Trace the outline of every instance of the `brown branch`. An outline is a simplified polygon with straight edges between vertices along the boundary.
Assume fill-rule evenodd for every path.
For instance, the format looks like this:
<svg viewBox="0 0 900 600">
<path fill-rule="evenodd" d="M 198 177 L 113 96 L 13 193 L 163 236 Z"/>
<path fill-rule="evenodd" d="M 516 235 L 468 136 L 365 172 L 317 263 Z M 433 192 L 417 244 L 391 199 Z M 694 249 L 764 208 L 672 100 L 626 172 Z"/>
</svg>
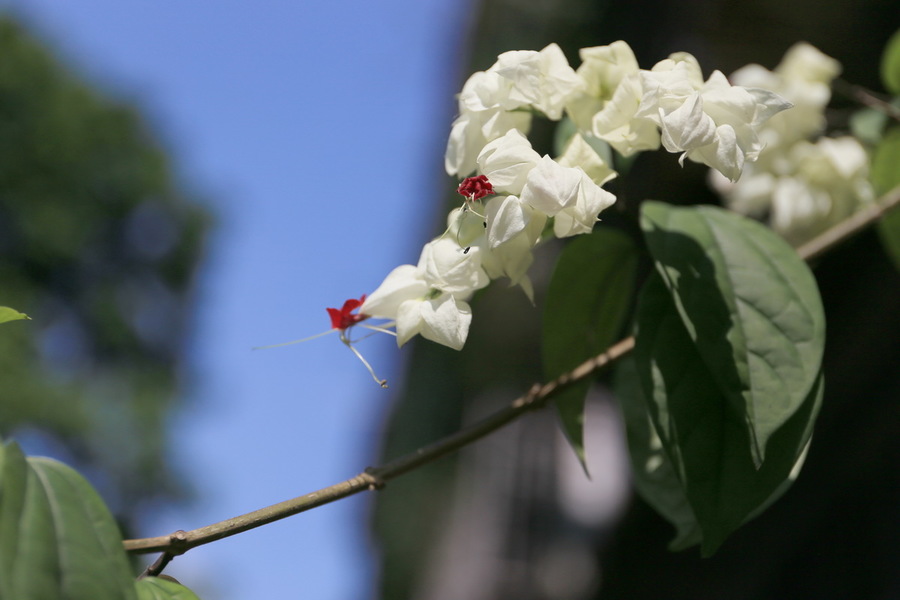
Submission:
<svg viewBox="0 0 900 600">
<path fill-rule="evenodd" d="M 528 411 L 543 407 L 552 396 L 574 383 L 592 375 L 633 349 L 634 339 L 630 337 L 619 342 L 603 353 L 586 361 L 571 371 L 544 385 L 536 384 L 526 393 L 502 409 L 474 424 L 438 441 L 378 467 L 371 467 L 355 477 L 335 485 L 240 516 L 186 532 L 180 531 L 170 535 L 148 538 L 127 540 L 123 542 L 126 551 L 133 553 L 163 552 L 172 556 L 182 554 L 192 548 L 243 532 L 367 490 L 380 489 L 388 481 L 455 451 L 499 429 Z"/>
<path fill-rule="evenodd" d="M 147 566 L 145 570 L 135 579 L 139 580 L 148 577 L 154 577 L 159 575 L 174 557 L 174 555 L 168 552 L 163 552 L 154 562 Z"/>
<path fill-rule="evenodd" d="M 846 81 L 842 79 L 835 79 L 832 84 L 834 90 L 848 97 L 865 106 L 878 110 L 894 120 L 900 121 L 900 108 L 883 99 L 867 88 Z"/>
<path fill-rule="evenodd" d="M 160 552 L 164 554 L 156 561 L 163 566 L 172 558 L 193 548 L 261 526 L 364 491 L 380 489 L 388 481 L 453 452 L 499 429 L 529 411 L 541 408 L 557 393 L 572 384 L 594 375 L 631 351 L 636 343 L 632 336 L 620 341 L 602 353 L 589 359 L 571 371 L 545 384 L 534 384 L 528 392 L 505 407 L 480 421 L 451 435 L 378 467 L 371 467 L 355 477 L 315 492 L 210 525 L 189 531 L 178 531 L 170 535 L 148 538 L 123 540 L 126 552 L 137 554 Z M 872 224 L 900 202 L 900 185 L 882 197 L 878 203 L 857 213 L 798 249 L 798 254 L 808 261 L 818 256 Z"/>
<path fill-rule="evenodd" d="M 804 260 L 809 261 L 815 259 L 839 244 L 849 239 L 883 217 L 888 212 L 900 204 L 900 185 L 889 191 L 876 202 L 858 211 L 854 214 L 808 242 L 797 249 L 798 253 Z"/>
</svg>

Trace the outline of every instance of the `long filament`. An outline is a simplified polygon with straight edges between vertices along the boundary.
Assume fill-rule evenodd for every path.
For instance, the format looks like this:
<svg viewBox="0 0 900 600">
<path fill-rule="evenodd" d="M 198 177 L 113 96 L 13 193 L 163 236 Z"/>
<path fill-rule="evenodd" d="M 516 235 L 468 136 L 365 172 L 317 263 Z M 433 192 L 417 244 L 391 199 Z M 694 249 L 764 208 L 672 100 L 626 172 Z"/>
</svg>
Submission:
<svg viewBox="0 0 900 600">
<path fill-rule="evenodd" d="M 372 367 L 355 347 L 354 348 L 350 340 L 346 336 L 344 332 L 341 332 L 341 341 L 350 349 L 365 366 L 375 381 L 377 383 L 383 388 L 388 388 L 387 379 L 380 379 L 375 373 Z"/>
<path fill-rule="evenodd" d="M 267 349 L 286 346 L 304 342 L 312 340 L 332 333 L 339 330 L 335 329 L 330 329 L 330 330 L 314 335 L 304 338 L 287 342 L 264 346 L 254 347 L 253 350 Z"/>
</svg>

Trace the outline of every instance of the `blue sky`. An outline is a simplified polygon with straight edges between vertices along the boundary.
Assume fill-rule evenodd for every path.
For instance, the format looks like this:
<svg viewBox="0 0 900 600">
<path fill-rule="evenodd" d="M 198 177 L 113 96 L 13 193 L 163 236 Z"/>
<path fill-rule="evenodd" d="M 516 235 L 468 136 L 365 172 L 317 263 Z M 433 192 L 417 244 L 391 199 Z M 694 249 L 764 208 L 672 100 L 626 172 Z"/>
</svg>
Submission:
<svg viewBox="0 0 900 600">
<path fill-rule="evenodd" d="M 196 488 L 199 500 L 191 508 L 149 515 L 144 534 L 155 535 L 201 526 L 315 490 L 351 477 L 376 460 L 377 437 L 391 399 L 334 336 L 287 348 L 253 351 L 252 347 L 304 337 L 329 329 L 325 308 L 372 291 L 395 265 L 416 261 L 421 243 L 436 219 L 442 188 L 442 153 L 451 118 L 469 5 L 462 0 L 360 0 L 239 2 L 235 1 L 0 0 L 0 7 L 20 15 L 83 75 L 144 110 L 171 154 L 186 185 L 207 197 L 219 220 L 199 287 L 199 319 L 193 336 L 187 408 L 172 418 L 172 458 Z M 373 553 L 366 526 L 367 497 L 357 497 L 198 549 L 176 559 L 167 571 L 204 596 L 223 600 L 313 597 L 326 600 L 367 597 L 373 576 Z M 388 338 L 364 343 L 362 349 L 381 375 L 392 379 L 403 355 Z"/>
</svg>

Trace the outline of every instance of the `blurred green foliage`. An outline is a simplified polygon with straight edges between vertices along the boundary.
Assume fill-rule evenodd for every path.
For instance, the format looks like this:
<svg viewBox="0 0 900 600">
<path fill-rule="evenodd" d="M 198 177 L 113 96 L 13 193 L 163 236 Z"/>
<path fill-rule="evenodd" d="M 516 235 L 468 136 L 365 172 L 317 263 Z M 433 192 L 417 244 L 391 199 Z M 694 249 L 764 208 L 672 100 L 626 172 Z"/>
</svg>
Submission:
<svg viewBox="0 0 900 600">
<path fill-rule="evenodd" d="M 179 187 L 167 157 L 135 108 L 109 99 L 78 79 L 36 39 L 9 18 L 0 17 L 0 303 L 27 313 L 33 320 L 5 325 L 0 342 L 0 436 L 20 438 L 30 451 L 55 454 L 88 476 L 120 517 L 132 516 L 141 503 L 175 496 L 179 486 L 165 459 L 164 421 L 182 385 L 183 361 L 193 304 L 192 285 L 202 254 L 210 219 L 207 211 Z"/>
</svg>

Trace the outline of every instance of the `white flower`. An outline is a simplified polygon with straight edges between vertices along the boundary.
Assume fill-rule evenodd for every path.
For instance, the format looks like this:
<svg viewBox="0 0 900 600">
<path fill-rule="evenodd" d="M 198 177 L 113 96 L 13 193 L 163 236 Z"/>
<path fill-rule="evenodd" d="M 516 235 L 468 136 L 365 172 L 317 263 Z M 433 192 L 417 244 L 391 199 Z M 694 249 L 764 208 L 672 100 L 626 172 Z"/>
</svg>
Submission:
<svg viewBox="0 0 900 600">
<path fill-rule="evenodd" d="M 445 155 L 445 168 L 448 174 L 463 177 L 475 170 L 476 159 L 486 145 L 513 129 L 527 133 L 532 119 L 531 111 L 536 110 L 555 120 L 560 119 L 566 102 L 585 85 L 569 65 L 560 48 L 554 43 L 539 51 L 512 51 L 501 54 L 496 62 L 486 71 L 474 73 L 466 82 L 458 98 L 459 116 L 453 123 Z"/>
<path fill-rule="evenodd" d="M 733 181 L 740 177 L 745 161 L 755 161 L 762 147 L 757 131 L 772 115 L 791 106 L 789 102 L 772 92 L 756 88 L 733 87 L 721 72 L 715 71 L 705 83 L 701 82 L 699 67 L 691 55 L 679 54 L 659 63 L 652 70 L 641 72 L 644 94 L 637 115 L 653 119 L 661 129 L 663 146 L 670 152 L 682 152 L 681 160 L 688 158 L 714 168 Z"/>
<path fill-rule="evenodd" d="M 548 156 L 544 156 L 535 168 L 529 174 L 522 196 L 522 201 L 549 216 L 553 216 L 563 209 L 576 203 L 578 196 L 578 189 L 581 184 L 583 171 L 579 172 L 578 168 L 564 167 Z"/>
<path fill-rule="evenodd" d="M 561 156 L 556 159 L 560 165 L 568 167 L 580 167 L 597 185 L 601 186 L 616 177 L 617 173 L 607 165 L 603 159 L 591 145 L 580 134 L 575 133 L 567 144 Z"/>
<path fill-rule="evenodd" d="M 590 182 L 585 174 L 582 184 L 579 188 L 578 201 L 573 205 L 565 208 L 556 214 L 553 225 L 554 229 L 554 235 L 561 238 L 582 234 L 590 233 L 598 220 L 598 214 L 607 208 L 615 202 L 615 196 L 609 192 Z"/>
<path fill-rule="evenodd" d="M 559 216 L 558 222 L 554 222 L 554 232 L 559 238 L 590 231 L 597 220 L 597 214 L 614 203 L 615 197 L 595 184 L 582 169 L 562 166 L 545 155 L 539 163 L 530 173 L 521 197 L 521 201 L 549 216 Z"/>
<path fill-rule="evenodd" d="M 532 147 L 527 138 L 515 129 L 509 131 L 503 136 L 485 145 L 477 159 L 478 170 L 487 177 L 496 192 L 510 194 L 520 194 L 524 186 L 529 171 L 537 164 L 541 157 Z"/>
<path fill-rule="evenodd" d="M 507 232 L 516 229 L 515 233 L 503 236 L 502 242 L 494 244 L 490 226 L 479 242 L 482 246 L 482 264 L 485 270 L 492 279 L 503 277 L 509 278 L 512 285 L 520 285 L 529 299 L 533 301 L 533 288 L 526 273 L 533 261 L 532 250 L 539 240 L 545 224 L 547 220 L 547 216 L 527 205 L 522 204 L 517 198 L 494 197 L 485 205 L 485 214 L 489 223 L 503 223 L 504 206 L 515 202 L 529 215 L 520 229 L 518 224 L 503 230 Z"/>
<path fill-rule="evenodd" d="M 509 112 L 496 107 L 478 112 L 466 112 L 461 114 L 452 125 L 445 154 L 445 169 L 448 174 L 464 177 L 472 173 L 476 166 L 476 159 L 486 144 L 502 136 L 508 131 L 514 129 L 525 132 L 530 128 L 531 114 L 519 111 Z"/>
<path fill-rule="evenodd" d="M 394 320 L 398 346 L 402 346 L 417 333 L 428 339 L 460 350 L 465 342 L 471 318 L 471 310 L 468 304 L 461 300 L 457 301 L 453 295 L 434 289 L 426 279 L 424 269 L 411 265 L 402 265 L 393 270 L 373 293 L 367 297 L 359 309 L 359 314 Z"/>
<path fill-rule="evenodd" d="M 807 43 L 798 43 L 790 48 L 774 71 L 770 71 L 759 65 L 754 64 L 748 65 L 734 72 L 729 79 L 736 85 L 768 89 L 783 97 L 794 105 L 789 112 L 773 116 L 760 131 L 760 138 L 767 147 L 786 146 L 820 133 L 825 125 L 824 109 L 831 97 L 830 83 L 841 71 L 841 64 Z"/>
<path fill-rule="evenodd" d="M 557 44 L 551 43 L 539 52 L 531 51 L 510 51 L 499 55 L 497 62 L 489 69 L 513 84 L 504 105 L 508 110 L 523 107 L 531 107 L 540 111 L 553 120 L 559 120 L 566 103 L 584 84 L 568 63 L 564 54 Z"/>
<path fill-rule="evenodd" d="M 506 242 L 525 230 L 535 213 L 535 209 L 516 196 L 507 196 L 492 198 L 485 210 L 485 232 L 489 248 L 493 249 Z"/>
<path fill-rule="evenodd" d="M 592 117 L 590 129 L 595 136 L 607 142 L 618 152 L 624 156 L 629 156 L 640 151 L 657 149 L 660 144 L 660 136 L 657 123 L 654 119 L 638 114 L 644 94 L 640 71 L 636 72 L 623 79 L 608 102 L 604 104 L 603 108 Z"/>
<path fill-rule="evenodd" d="M 412 299 L 400 304 L 396 321 L 397 342 L 400 347 L 418 333 L 425 338 L 457 350 L 461 350 L 466 341 L 472 317 L 470 306 L 466 302 L 456 299 L 452 294 L 442 294 L 435 298 Z"/>
<path fill-rule="evenodd" d="M 626 42 L 619 40 L 609 45 L 586 48 L 582 48 L 579 52 L 582 63 L 576 72 L 586 82 L 586 92 L 591 95 L 602 100 L 607 100 L 611 98 L 615 89 L 624 78 L 639 70 L 638 63 L 631 48 Z"/>
<path fill-rule="evenodd" d="M 737 183 L 729 184 L 720 180 L 714 184 L 723 194 L 727 205 L 730 209 L 759 218 L 768 218 L 771 227 L 794 245 L 799 245 L 844 219 L 874 200 L 874 193 L 868 179 L 868 157 L 859 142 L 851 137 L 821 138 L 815 143 L 801 141 L 794 144 L 785 151 L 766 152 L 764 161 L 751 167 Z"/>
<path fill-rule="evenodd" d="M 591 131 L 593 117 L 613 96 L 625 78 L 639 71 L 638 63 L 629 45 L 623 41 L 617 41 L 609 45 L 580 49 L 579 54 L 582 62 L 576 72 L 584 82 L 583 88 L 571 98 L 566 107 L 566 111 L 580 130 Z"/>
<path fill-rule="evenodd" d="M 416 334 L 456 349 L 461 349 L 465 341 L 471 319 L 471 310 L 466 301 L 474 291 L 488 285 L 489 279 L 481 264 L 481 247 L 473 246 L 465 249 L 452 239 L 442 236 L 424 246 L 417 266 L 403 265 L 394 269 L 377 289 L 365 299 L 358 312 L 373 317 L 394 320 L 398 345 L 402 346 Z"/>
<path fill-rule="evenodd" d="M 488 285 L 489 279 L 481 265 L 480 249 L 476 247 L 464 248 L 449 236 L 442 236 L 424 245 L 417 267 L 423 270 L 424 278 L 432 287 L 444 292 L 467 298 L 471 293 Z"/>
<path fill-rule="evenodd" d="M 365 299 L 358 312 L 375 318 L 396 319 L 400 305 L 407 300 L 424 298 L 432 288 L 425 279 L 423 270 L 415 266 L 407 264 L 396 267 L 391 271 L 379 287 Z"/>
</svg>

